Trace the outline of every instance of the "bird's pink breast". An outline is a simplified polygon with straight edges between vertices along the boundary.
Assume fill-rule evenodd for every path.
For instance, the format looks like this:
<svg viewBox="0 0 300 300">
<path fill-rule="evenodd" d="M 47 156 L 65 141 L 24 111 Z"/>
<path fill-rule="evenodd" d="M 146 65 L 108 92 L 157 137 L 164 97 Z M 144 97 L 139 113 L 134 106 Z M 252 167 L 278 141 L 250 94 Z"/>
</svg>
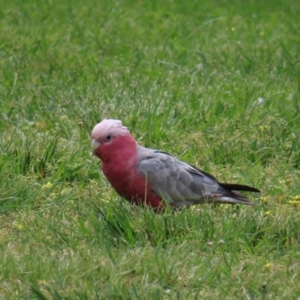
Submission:
<svg viewBox="0 0 300 300">
<path fill-rule="evenodd" d="M 99 155 L 102 161 L 102 166 L 103 172 L 116 191 L 124 198 L 132 203 L 139 204 L 145 203 L 155 208 L 157 208 L 165 206 L 161 198 L 151 190 L 151 187 L 141 175 L 138 171 L 137 166 L 137 154 L 136 152 L 137 148 L 136 143 L 130 135 L 116 138 L 113 142 L 108 145 L 103 145 Z"/>
</svg>

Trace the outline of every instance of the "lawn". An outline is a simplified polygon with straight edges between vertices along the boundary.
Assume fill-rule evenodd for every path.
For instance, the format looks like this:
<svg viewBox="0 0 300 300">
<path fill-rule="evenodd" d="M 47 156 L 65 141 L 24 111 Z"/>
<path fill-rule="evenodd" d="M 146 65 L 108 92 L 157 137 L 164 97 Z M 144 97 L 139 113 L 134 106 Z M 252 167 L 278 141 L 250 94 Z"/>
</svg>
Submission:
<svg viewBox="0 0 300 300">
<path fill-rule="evenodd" d="M 104 1 L 0 0 L 0 299 L 300 299 L 300 83 L 300 4 L 294 0 L 257 1 L 129 0 Z M 105 118 L 120 119 L 141 145 L 165 151 L 212 174 L 222 182 L 232 182 L 251 185 L 261 189 L 261 194 L 248 196 L 257 206 L 202 205 L 176 212 L 168 210 L 163 214 L 156 214 L 150 209 L 132 206 L 114 192 L 102 173 L 100 161 L 91 154 L 90 133 L 95 124 Z"/>
</svg>

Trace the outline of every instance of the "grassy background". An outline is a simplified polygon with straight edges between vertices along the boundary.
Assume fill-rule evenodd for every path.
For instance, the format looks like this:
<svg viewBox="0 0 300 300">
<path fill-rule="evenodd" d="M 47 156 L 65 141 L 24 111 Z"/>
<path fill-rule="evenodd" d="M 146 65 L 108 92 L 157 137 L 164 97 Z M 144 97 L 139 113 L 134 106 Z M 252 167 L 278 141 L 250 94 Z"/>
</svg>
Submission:
<svg viewBox="0 0 300 300">
<path fill-rule="evenodd" d="M 110 1 L 8 1 L 0 0 L 0 290 L 0 299 L 270 299 L 295 299 L 300 297 L 300 232 L 299 228 L 300 180 L 300 27 L 299 23 L 300 5 L 294 0 L 254 1 L 179 1 L 122 0 Z M 114 193 L 101 173 L 98 160 L 91 155 L 89 134 L 94 125 L 105 117 L 121 119 L 141 144 L 166 151 L 215 175 L 220 181 L 237 182 L 256 186 L 262 190 L 261 197 L 251 197 L 258 207 L 202 206 L 176 213 L 168 212 L 156 216 L 152 211 L 138 208 L 134 210 Z"/>
</svg>

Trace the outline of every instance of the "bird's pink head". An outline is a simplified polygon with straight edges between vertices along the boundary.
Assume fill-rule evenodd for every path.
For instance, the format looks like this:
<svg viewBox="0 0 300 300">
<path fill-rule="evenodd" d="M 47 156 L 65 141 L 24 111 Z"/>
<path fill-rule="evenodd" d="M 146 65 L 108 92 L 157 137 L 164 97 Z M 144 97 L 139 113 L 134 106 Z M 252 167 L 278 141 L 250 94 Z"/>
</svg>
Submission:
<svg viewBox="0 0 300 300">
<path fill-rule="evenodd" d="M 101 152 L 108 152 L 113 150 L 120 143 L 120 139 L 128 136 L 133 140 L 131 136 L 127 127 L 123 126 L 120 120 L 109 119 L 105 119 L 96 125 L 93 129 L 91 134 L 92 144 L 92 149 L 94 154 L 103 160 Z"/>
</svg>

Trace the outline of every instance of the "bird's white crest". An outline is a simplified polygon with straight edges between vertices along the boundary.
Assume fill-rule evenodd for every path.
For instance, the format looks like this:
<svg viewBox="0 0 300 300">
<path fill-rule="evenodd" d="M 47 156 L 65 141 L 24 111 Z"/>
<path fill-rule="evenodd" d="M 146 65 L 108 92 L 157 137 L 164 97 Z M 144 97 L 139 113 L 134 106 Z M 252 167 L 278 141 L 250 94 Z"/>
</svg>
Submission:
<svg viewBox="0 0 300 300">
<path fill-rule="evenodd" d="M 97 140 L 102 138 L 103 137 L 108 134 L 112 134 L 114 136 L 123 136 L 129 133 L 129 131 L 127 127 L 123 126 L 121 120 L 108 119 L 104 119 L 104 120 L 96 125 L 93 129 L 91 135 L 92 138 Z"/>
</svg>

